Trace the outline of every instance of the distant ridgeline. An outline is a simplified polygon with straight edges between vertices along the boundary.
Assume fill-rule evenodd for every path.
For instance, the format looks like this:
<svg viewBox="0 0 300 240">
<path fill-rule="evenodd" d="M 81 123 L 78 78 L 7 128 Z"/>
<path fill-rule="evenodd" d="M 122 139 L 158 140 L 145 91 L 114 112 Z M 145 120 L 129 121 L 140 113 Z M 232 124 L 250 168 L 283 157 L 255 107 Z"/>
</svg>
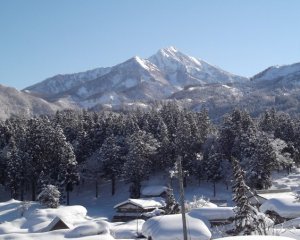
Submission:
<svg viewBox="0 0 300 240">
<path fill-rule="evenodd" d="M 2 107 L 0 111 L 0 119 L 6 119 L 11 116 L 21 115 L 28 117 L 43 114 L 55 114 L 56 110 L 72 109 L 76 110 L 87 109 L 94 111 L 106 110 L 121 111 L 134 110 L 138 108 L 150 110 L 152 106 L 159 107 L 167 102 L 176 100 L 178 105 L 197 112 L 206 107 L 211 120 L 215 122 L 220 122 L 224 114 L 239 108 L 246 110 L 255 118 L 268 109 L 274 108 L 278 111 L 284 111 L 294 116 L 300 113 L 300 63 L 282 66 L 273 66 L 250 78 L 238 76 L 223 70 L 200 59 L 186 55 L 173 47 L 161 49 L 146 60 L 136 56 L 124 62 L 111 67 L 103 68 L 98 68 L 84 72 L 54 76 L 21 91 L 11 88 L 0 86 L 0 103 Z"/>
</svg>

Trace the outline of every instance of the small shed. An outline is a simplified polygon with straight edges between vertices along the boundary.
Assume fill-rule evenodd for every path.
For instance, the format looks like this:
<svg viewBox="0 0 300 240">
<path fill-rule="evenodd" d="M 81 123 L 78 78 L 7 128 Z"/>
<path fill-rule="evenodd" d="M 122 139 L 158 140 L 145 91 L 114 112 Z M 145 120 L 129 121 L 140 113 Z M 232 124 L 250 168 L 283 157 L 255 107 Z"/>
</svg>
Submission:
<svg viewBox="0 0 300 240">
<path fill-rule="evenodd" d="M 66 220 L 61 217 L 56 216 L 50 223 L 50 224 L 41 230 L 41 232 L 47 232 L 56 230 L 65 229 L 72 229 L 73 227 L 73 225 L 68 223 Z"/>
<path fill-rule="evenodd" d="M 138 218 L 145 218 L 144 212 L 145 213 L 152 212 L 153 210 L 158 209 L 164 209 L 166 205 L 165 201 L 163 198 L 159 197 L 157 198 L 147 198 L 133 199 L 129 198 L 129 199 L 114 206 L 116 213 L 113 218 L 113 221 L 127 221 L 132 220 Z"/>
<path fill-rule="evenodd" d="M 153 197 L 161 197 L 165 198 L 168 190 L 169 188 L 165 186 L 161 185 L 153 185 L 151 186 L 147 186 L 142 189 L 141 193 L 142 197 L 146 198 Z"/>
</svg>

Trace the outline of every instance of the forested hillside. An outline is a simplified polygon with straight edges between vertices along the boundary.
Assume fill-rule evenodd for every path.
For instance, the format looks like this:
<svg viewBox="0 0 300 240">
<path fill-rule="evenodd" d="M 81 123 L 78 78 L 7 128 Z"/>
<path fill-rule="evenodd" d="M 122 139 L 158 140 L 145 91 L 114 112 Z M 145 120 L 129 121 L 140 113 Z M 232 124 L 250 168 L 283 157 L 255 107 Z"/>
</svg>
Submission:
<svg viewBox="0 0 300 240">
<path fill-rule="evenodd" d="M 119 180 L 124 179 L 131 184 L 130 192 L 131 196 L 136 198 L 140 196 L 141 182 L 146 179 L 152 174 L 163 171 L 167 172 L 172 169 L 178 156 L 182 157 L 183 169 L 188 172 L 184 180 L 185 185 L 189 184 L 189 179 L 194 178 L 200 181 L 207 180 L 213 188 L 216 182 L 221 181 L 229 184 L 232 179 L 232 158 L 237 159 L 245 173 L 246 183 L 253 188 L 260 189 L 268 188 L 271 184 L 270 175 L 272 170 L 289 169 L 300 161 L 300 119 L 292 118 L 286 113 L 277 112 L 273 109 L 268 110 L 255 120 L 245 111 L 237 109 L 227 114 L 219 125 L 215 125 L 211 122 L 205 109 L 199 112 L 194 112 L 181 108 L 174 102 L 170 102 L 158 109 L 153 107 L 150 111 L 139 110 L 127 112 L 93 112 L 68 110 L 57 113 L 53 116 L 41 116 L 29 119 L 23 118 L 11 118 L 0 123 L 0 148 L 1 152 L 0 165 L 0 183 L 5 185 L 13 198 L 24 200 L 35 200 L 37 195 L 50 184 L 56 186 L 62 194 L 61 202 L 68 201 L 68 194 L 75 184 L 79 184 L 86 179 L 92 180 L 96 183 L 101 180 L 111 180 L 111 195 L 115 194 L 115 187 Z"/>
</svg>

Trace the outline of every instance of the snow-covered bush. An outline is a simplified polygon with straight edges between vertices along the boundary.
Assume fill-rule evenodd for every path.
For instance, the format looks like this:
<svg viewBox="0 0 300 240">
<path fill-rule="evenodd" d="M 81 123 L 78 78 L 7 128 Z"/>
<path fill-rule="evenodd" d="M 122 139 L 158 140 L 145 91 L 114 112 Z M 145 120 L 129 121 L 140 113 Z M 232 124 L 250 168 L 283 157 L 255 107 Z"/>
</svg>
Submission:
<svg viewBox="0 0 300 240">
<path fill-rule="evenodd" d="M 194 196 L 192 201 L 188 202 L 186 202 L 186 210 L 189 211 L 196 208 L 207 207 L 216 207 L 218 206 L 212 203 L 208 201 L 210 200 L 202 196 L 200 197 Z"/>
<path fill-rule="evenodd" d="M 23 217 L 25 213 L 29 208 L 31 204 L 29 201 L 25 201 L 21 202 L 21 203 L 18 209 L 19 209 L 21 216 Z"/>
<path fill-rule="evenodd" d="M 38 201 L 43 205 L 50 208 L 56 208 L 59 206 L 59 202 L 60 196 L 61 194 L 56 186 L 52 185 L 48 185 L 44 186 L 41 192 L 38 196 Z"/>
<path fill-rule="evenodd" d="M 166 192 L 166 206 L 165 210 L 166 214 L 175 214 L 179 213 L 179 206 L 175 199 L 173 192 L 173 189 L 169 188 L 168 188 Z"/>
</svg>

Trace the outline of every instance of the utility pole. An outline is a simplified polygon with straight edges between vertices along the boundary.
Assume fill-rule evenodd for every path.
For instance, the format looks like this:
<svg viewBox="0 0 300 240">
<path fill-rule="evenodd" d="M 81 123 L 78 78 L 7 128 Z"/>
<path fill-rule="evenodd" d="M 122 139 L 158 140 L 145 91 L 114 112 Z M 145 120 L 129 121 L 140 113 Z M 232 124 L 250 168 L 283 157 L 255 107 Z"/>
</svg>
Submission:
<svg viewBox="0 0 300 240">
<path fill-rule="evenodd" d="M 182 216 L 183 230 L 183 234 L 184 240 L 188 240 L 187 235 L 186 214 L 185 216 L 185 200 L 184 196 L 183 179 L 183 173 L 182 169 L 181 156 L 178 156 L 177 163 L 178 171 L 178 175 L 180 191 L 180 196 L 181 210 Z"/>
</svg>

